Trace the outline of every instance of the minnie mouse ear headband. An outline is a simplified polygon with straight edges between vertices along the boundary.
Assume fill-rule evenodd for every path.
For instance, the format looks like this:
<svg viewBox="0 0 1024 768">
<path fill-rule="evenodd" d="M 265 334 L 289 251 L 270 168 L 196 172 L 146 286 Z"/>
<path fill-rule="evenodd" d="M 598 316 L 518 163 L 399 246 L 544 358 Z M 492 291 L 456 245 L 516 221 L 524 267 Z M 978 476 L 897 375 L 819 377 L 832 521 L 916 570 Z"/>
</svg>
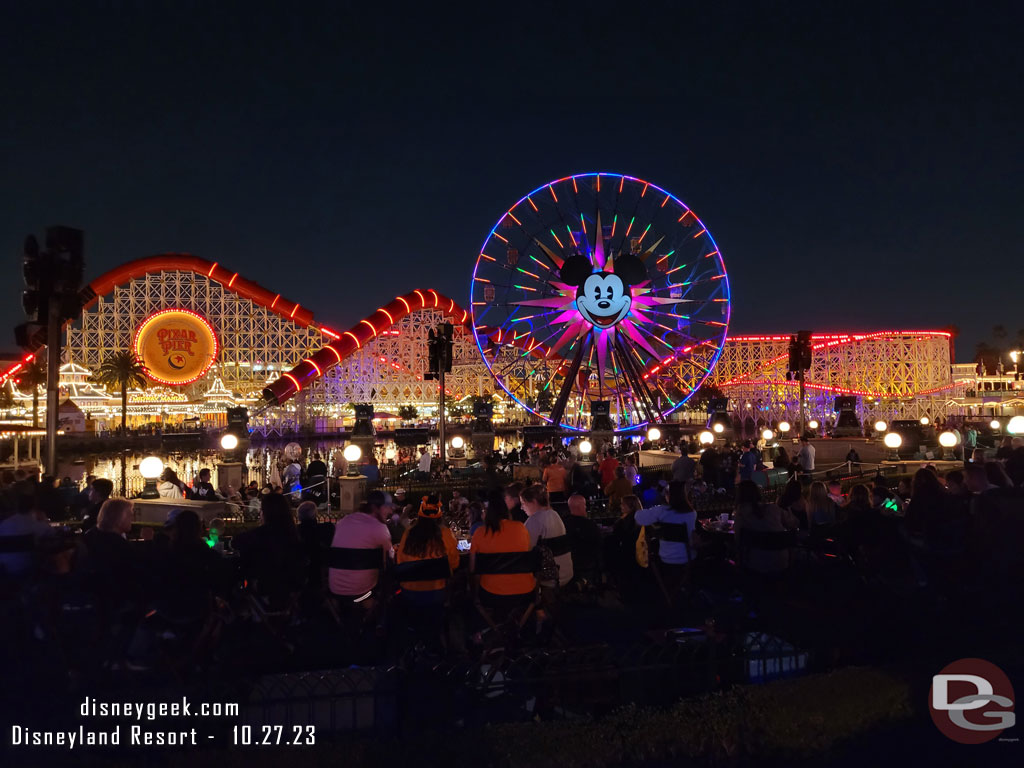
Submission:
<svg viewBox="0 0 1024 768">
<path fill-rule="evenodd" d="M 421 502 L 420 508 L 418 513 L 420 517 L 437 519 L 441 517 L 441 508 L 438 497 L 433 496 L 423 496 Z"/>
</svg>

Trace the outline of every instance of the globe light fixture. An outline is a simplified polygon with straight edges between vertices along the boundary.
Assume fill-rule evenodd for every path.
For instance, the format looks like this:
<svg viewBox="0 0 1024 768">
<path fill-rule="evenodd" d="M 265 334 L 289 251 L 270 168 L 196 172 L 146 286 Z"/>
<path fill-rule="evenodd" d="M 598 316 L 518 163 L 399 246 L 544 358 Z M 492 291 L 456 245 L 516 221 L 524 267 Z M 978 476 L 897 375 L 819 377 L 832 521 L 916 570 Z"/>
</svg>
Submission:
<svg viewBox="0 0 1024 768">
<path fill-rule="evenodd" d="M 992 430 L 999 430 L 1001 427 L 1001 423 L 997 419 L 993 419 L 989 425 Z"/>
<path fill-rule="evenodd" d="M 791 426 L 788 422 L 783 421 L 778 424 L 778 430 L 785 435 L 791 430 Z M 811 423 L 814 424 L 814 422 Z"/>
<path fill-rule="evenodd" d="M 955 433 L 949 430 L 942 432 L 939 436 L 939 444 L 944 448 L 954 448 L 958 441 Z"/>
<path fill-rule="evenodd" d="M 453 449 L 458 450 L 462 449 L 465 444 L 464 438 L 460 436 L 456 435 L 451 439 L 450 444 Z"/>
<path fill-rule="evenodd" d="M 886 431 L 888 424 L 883 420 L 879 420 L 874 423 L 874 428 L 876 432 L 883 433 Z"/>
<path fill-rule="evenodd" d="M 662 436 L 660 430 L 656 427 L 651 427 L 647 433 L 647 440 L 651 442 L 656 442 L 660 440 Z"/>
<path fill-rule="evenodd" d="M 1010 419 L 1006 426 L 1006 430 L 1009 434 L 1016 435 L 1024 434 L 1024 416 L 1017 415 Z"/>
<path fill-rule="evenodd" d="M 591 442 L 585 439 L 579 443 L 579 447 L 580 453 L 585 457 L 589 456 L 593 449 Z"/>
<path fill-rule="evenodd" d="M 930 423 L 930 421 L 929 417 L 925 416 L 924 416 L 919 419 L 921 420 L 920 421 L 921 425 L 926 426 Z"/>
<path fill-rule="evenodd" d="M 709 431 L 705 430 L 699 434 L 699 440 L 700 444 L 705 445 L 710 445 L 714 442 L 715 438 L 713 433 Z"/>
<path fill-rule="evenodd" d="M 139 498 L 146 499 L 156 499 L 160 497 L 157 487 L 157 480 L 163 471 L 164 465 L 161 459 L 155 456 L 148 456 L 139 463 L 139 471 L 145 480 L 145 484 L 142 492 Z"/>
<path fill-rule="evenodd" d="M 348 462 L 353 463 L 358 462 L 362 455 L 362 451 L 360 447 L 353 443 L 348 443 L 343 450 L 343 456 Z"/>
<path fill-rule="evenodd" d="M 389 461 L 393 461 L 396 457 L 397 453 L 393 446 L 390 446 L 385 449 L 385 459 Z"/>
<path fill-rule="evenodd" d="M 812 430 L 817 430 L 819 427 L 819 421 L 811 419 L 808 423 L 808 428 Z M 781 424 L 780 427 L 781 429 Z"/>
<path fill-rule="evenodd" d="M 221 438 L 220 443 L 222 450 L 231 451 L 237 448 L 239 442 L 237 436 L 231 433 L 225 433 Z"/>
<path fill-rule="evenodd" d="M 155 456 L 149 456 L 141 460 L 139 467 L 139 472 L 147 480 L 154 480 L 158 478 L 163 471 L 164 465 L 161 459 Z"/>
<path fill-rule="evenodd" d="M 902 439 L 901 435 L 895 432 L 887 432 L 884 437 L 884 442 L 885 446 L 893 450 L 898 449 L 902 444 Z"/>
<path fill-rule="evenodd" d="M 770 429 L 765 429 L 762 433 L 762 438 L 766 441 L 771 441 L 774 437 L 774 432 Z"/>
<path fill-rule="evenodd" d="M 725 428 L 723 424 L 719 422 L 714 424 L 712 428 L 715 433 L 719 434 L 723 433 Z"/>
</svg>

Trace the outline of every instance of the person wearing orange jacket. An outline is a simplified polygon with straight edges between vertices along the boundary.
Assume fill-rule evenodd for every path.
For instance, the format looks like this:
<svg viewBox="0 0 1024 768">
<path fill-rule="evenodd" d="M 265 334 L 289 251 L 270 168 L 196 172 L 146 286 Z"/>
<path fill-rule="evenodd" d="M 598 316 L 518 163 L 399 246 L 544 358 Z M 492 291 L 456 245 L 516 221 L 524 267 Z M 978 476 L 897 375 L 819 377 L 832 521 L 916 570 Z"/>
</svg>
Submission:
<svg viewBox="0 0 1024 768">
<path fill-rule="evenodd" d="M 441 506 L 436 496 L 425 496 L 422 500 L 417 518 L 403 534 L 396 550 L 396 563 L 401 564 L 407 562 L 447 557 L 451 571 L 459 566 L 459 553 L 456 540 L 451 530 L 441 523 Z M 425 581 L 401 582 L 403 598 L 412 604 L 424 607 L 443 604 L 447 596 L 447 579 Z"/>
</svg>

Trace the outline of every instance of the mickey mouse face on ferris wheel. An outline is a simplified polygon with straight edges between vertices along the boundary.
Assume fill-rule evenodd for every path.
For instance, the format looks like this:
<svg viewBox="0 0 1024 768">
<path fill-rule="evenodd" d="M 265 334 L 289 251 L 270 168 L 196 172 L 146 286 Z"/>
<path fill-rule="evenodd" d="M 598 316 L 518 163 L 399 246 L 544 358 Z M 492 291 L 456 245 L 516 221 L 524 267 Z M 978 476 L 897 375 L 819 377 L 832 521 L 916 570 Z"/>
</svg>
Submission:
<svg viewBox="0 0 1024 768">
<path fill-rule="evenodd" d="M 595 327 L 603 330 L 613 327 L 627 316 L 632 304 L 631 286 L 643 280 L 647 272 L 640 259 L 630 254 L 623 254 L 614 258 L 614 271 L 595 271 L 589 258 L 582 255 L 575 255 L 566 260 L 560 270 L 560 277 L 564 282 L 577 287 L 576 306 L 582 317 Z"/>
</svg>

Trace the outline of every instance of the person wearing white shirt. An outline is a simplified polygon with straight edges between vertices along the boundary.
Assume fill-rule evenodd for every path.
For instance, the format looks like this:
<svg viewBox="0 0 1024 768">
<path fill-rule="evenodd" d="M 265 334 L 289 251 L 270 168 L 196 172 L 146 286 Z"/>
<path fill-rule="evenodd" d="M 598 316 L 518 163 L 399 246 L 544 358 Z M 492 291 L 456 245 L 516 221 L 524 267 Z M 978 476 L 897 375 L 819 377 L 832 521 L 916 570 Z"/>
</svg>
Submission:
<svg viewBox="0 0 1024 768">
<path fill-rule="evenodd" d="M 804 473 L 810 473 L 814 471 L 815 467 L 815 448 L 810 442 L 807 437 L 802 437 L 800 441 L 801 446 L 797 456 L 797 461 Z"/>
<path fill-rule="evenodd" d="M 421 478 L 428 479 L 430 474 L 432 458 L 427 446 L 426 447 L 421 448 L 421 454 L 418 463 L 418 471 Z"/>
<path fill-rule="evenodd" d="M 572 557 L 565 539 L 566 529 L 561 517 L 550 508 L 548 494 L 543 485 L 535 484 L 523 489 L 520 496 L 522 507 L 527 516 L 526 527 L 530 537 L 531 547 L 536 547 L 539 542 L 551 541 L 554 560 L 558 567 L 558 584 L 563 587 L 572 580 L 574 575 Z M 541 582 L 541 586 L 554 586 L 553 582 Z"/>
</svg>

